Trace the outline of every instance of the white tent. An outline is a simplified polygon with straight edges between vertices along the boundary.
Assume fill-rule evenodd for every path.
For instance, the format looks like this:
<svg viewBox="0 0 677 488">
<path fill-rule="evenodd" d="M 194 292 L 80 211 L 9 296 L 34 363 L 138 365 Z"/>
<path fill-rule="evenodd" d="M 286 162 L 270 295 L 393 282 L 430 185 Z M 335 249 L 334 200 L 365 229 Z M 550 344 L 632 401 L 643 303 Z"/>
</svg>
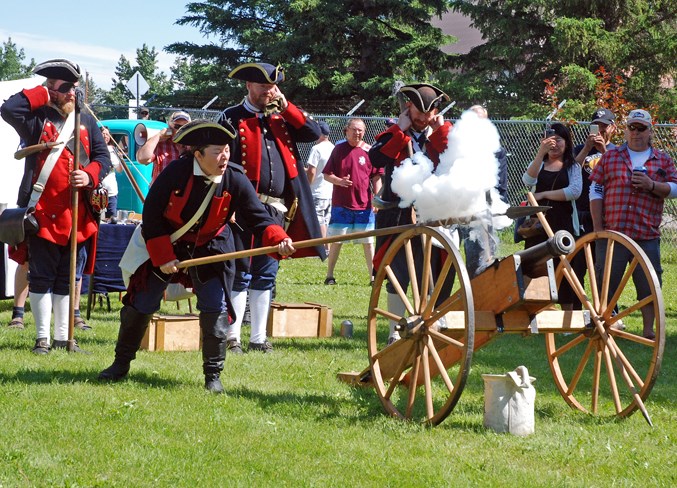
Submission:
<svg viewBox="0 0 677 488">
<path fill-rule="evenodd" d="M 23 173 L 24 160 L 15 160 L 13 155 L 19 146 L 19 137 L 13 128 L 0 118 L 0 165 L 2 177 L 0 179 L 0 204 L 4 204 L 9 208 L 16 207 L 16 201 L 19 187 Z M 0 298 L 12 297 L 14 292 L 14 278 L 16 263 L 8 259 L 7 246 L 3 244 L 2 262 L 2 274 L 0 284 Z M 35 77 L 33 78 L 0 82 L 0 101 L 4 102 L 9 97 L 25 88 L 33 87 L 41 83 L 42 78 Z"/>
</svg>

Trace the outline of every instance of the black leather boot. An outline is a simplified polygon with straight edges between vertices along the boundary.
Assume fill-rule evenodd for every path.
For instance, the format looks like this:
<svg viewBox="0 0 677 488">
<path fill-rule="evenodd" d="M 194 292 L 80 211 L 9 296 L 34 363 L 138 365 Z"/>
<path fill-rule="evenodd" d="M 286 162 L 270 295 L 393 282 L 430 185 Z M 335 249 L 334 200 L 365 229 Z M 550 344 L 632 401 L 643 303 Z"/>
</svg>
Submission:
<svg viewBox="0 0 677 488">
<path fill-rule="evenodd" d="M 105 381 L 118 381 L 124 378 L 128 374 L 130 367 L 130 363 L 135 357 L 153 314 L 143 314 L 139 312 L 131 306 L 125 305 L 120 312 L 121 323 L 115 351 L 115 358 L 113 364 L 109 367 L 105 369 L 99 374 L 98 379 Z"/>
<path fill-rule="evenodd" d="M 225 312 L 221 313 L 201 313 L 199 318 L 203 339 L 202 347 L 203 365 L 203 372 L 205 376 L 205 388 L 209 391 L 215 393 L 223 393 L 224 390 L 219 378 L 224 366 L 227 345 L 226 344 L 226 335 L 228 323 L 228 314 Z"/>
</svg>

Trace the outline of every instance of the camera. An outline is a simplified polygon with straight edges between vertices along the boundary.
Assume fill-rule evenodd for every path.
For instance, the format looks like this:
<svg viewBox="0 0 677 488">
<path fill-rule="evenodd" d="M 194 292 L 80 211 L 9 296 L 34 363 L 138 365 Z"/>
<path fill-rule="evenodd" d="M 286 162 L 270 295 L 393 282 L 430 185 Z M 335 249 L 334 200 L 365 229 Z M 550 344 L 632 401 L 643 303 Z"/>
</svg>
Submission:
<svg viewBox="0 0 677 488">
<path fill-rule="evenodd" d="M 171 137 L 173 134 L 173 129 L 170 127 L 168 127 L 165 132 L 165 136 Z"/>
<path fill-rule="evenodd" d="M 591 124 L 589 127 L 589 133 L 595 135 L 599 134 L 599 125 L 595 124 Z"/>
<path fill-rule="evenodd" d="M 546 128 L 544 134 L 545 132 L 545 138 L 551 137 L 555 135 L 555 130 L 550 128 Z"/>
</svg>

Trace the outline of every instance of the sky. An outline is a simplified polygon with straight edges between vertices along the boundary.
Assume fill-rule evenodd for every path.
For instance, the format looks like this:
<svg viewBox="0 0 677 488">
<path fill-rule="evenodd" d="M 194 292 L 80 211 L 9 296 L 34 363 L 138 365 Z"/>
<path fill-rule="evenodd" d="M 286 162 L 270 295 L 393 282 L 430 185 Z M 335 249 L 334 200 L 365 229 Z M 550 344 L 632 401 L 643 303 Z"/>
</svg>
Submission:
<svg viewBox="0 0 677 488">
<path fill-rule="evenodd" d="M 0 15 L 0 42 L 7 42 L 10 37 L 17 48 L 25 51 L 24 65 L 29 63 L 32 57 L 37 63 L 54 58 L 66 58 L 79 64 L 83 72 L 87 72 L 99 88 L 111 89 L 116 65 L 123 54 L 133 67 L 136 62 L 136 50 L 142 47 L 144 43 L 158 52 L 158 69 L 169 75 L 176 56 L 162 51 L 164 47 L 174 42 L 193 42 L 197 44 L 207 44 L 210 40 L 202 36 L 196 27 L 175 25 L 176 20 L 186 15 L 185 6 L 190 0 L 116 0 L 98 3 L 90 1 L 72 0 L 65 2 L 41 0 L 4 0 Z M 72 28 L 66 28 L 68 12 L 73 12 Z M 63 27 L 55 28 L 55 18 Z M 54 10 L 57 15 L 50 15 Z"/>
</svg>

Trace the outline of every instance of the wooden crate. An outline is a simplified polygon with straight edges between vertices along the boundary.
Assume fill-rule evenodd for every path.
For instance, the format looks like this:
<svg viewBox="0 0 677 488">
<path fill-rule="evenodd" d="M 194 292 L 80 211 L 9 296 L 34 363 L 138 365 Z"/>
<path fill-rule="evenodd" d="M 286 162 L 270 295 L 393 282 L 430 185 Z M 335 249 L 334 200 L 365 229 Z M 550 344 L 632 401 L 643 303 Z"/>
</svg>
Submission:
<svg viewBox="0 0 677 488">
<path fill-rule="evenodd" d="M 141 349 L 145 349 L 151 351 L 196 351 L 201 349 L 201 333 L 198 316 L 189 314 L 180 316 L 154 315 L 149 325 L 141 344 Z"/>
<path fill-rule="evenodd" d="M 272 338 L 283 338 L 293 337 L 297 338 L 318 337 L 329 337 L 332 335 L 333 319 L 332 309 L 324 305 L 308 302 L 297 304 L 272 302 L 270 308 L 267 326 L 267 335 Z"/>
</svg>

